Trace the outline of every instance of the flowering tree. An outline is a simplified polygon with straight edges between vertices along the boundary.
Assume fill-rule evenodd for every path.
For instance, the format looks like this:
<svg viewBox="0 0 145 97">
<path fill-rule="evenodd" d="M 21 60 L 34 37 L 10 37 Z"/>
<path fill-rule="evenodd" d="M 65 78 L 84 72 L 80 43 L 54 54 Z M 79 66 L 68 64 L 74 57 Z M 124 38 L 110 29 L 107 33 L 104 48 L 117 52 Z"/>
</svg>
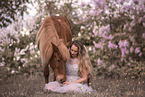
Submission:
<svg viewBox="0 0 145 97">
<path fill-rule="evenodd" d="M 145 9 L 144 7 L 145 1 L 143 0 L 94 0 L 87 2 L 80 2 L 77 0 L 36 0 L 32 3 L 36 3 L 35 9 L 37 10 L 37 14 L 32 18 L 28 18 L 27 21 L 23 21 L 22 17 L 15 17 L 18 19 L 6 28 L 1 28 L 0 32 L 2 32 L 0 39 L 0 65 L 8 67 L 7 69 L 11 72 L 19 72 L 19 68 L 24 67 L 29 67 L 34 67 L 39 68 L 40 64 L 40 60 L 39 51 L 35 44 L 35 37 L 39 27 L 44 18 L 50 15 L 57 16 L 61 15 L 66 17 L 70 20 L 72 29 L 73 39 L 78 39 L 82 41 L 87 47 L 90 58 L 95 69 L 94 69 L 97 74 L 114 75 L 122 76 L 127 73 L 127 74 L 139 76 L 145 72 L 145 58 L 145 31 Z"/>
<path fill-rule="evenodd" d="M 128 73 L 132 75 L 137 75 L 142 74 L 145 70 L 144 62 L 145 54 L 145 31 L 145 15 L 144 17 L 145 11 L 145 5 L 144 7 L 145 1 L 143 0 L 110 0 L 112 1 L 107 0 L 103 0 L 99 1 L 100 0 L 94 0 L 95 5 L 95 9 L 94 11 L 96 15 L 94 17 L 94 24 L 97 26 L 93 28 L 94 34 L 94 36 L 93 34 L 94 39 L 93 43 L 95 48 L 96 55 L 95 56 L 93 56 L 97 58 L 95 62 L 98 62 L 97 68 L 98 66 L 97 72 L 100 73 L 104 73 L 108 75 L 116 74 L 121 75 Z"/>
<path fill-rule="evenodd" d="M 13 0 L 15 1 L 11 0 L 0 0 L 0 6 L 1 4 L 0 9 L 0 14 L 1 12 L 0 17 L 0 27 L 6 27 L 11 23 L 12 23 L 14 19 L 15 21 L 15 15 L 22 15 L 23 17 L 25 11 L 27 14 L 27 8 L 26 4 L 30 3 L 30 0 Z"/>
<path fill-rule="evenodd" d="M 41 63 L 39 53 L 40 55 L 40 53 L 36 45 L 35 44 L 35 37 L 39 27 L 40 27 L 41 23 L 45 17 L 49 16 L 50 15 L 58 15 L 67 16 L 69 13 L 69 11 L 67 12 L 64 11 L 65 10 L 70 7 L 71 7 L 72 2 L 66 2 L 68 3 L 58 1 L 56 2 L 53 0 L 45 1 L 47 0 L 37 0 L 32 3 L 34 3 L 38 6 L 36 6 L 37 14 L 33 17 L 29 17 L 26 19 L 25 20 L 20 16 L 15 15 L 15 21 L 14 21 L 6 28 L 2 25 L 3 26 L 1 30 L 0 28 L 0 33 L 2 33 L 0 37 L 0 66 L 6 68 L 6 69 L 8 72 L 8 74 L 21 73 L 23 69 L 24 71 L 25 72 L 31 72 L 34 67 L 36 71 L 40 71 Z M 64 7 L 64 10 L 63 9 Z"/>
<path fill-rule="evenodd" d="M 7 68 L 8 72 L 13 74 L 14 73 L 21 73 L 23 67 L 33 67 L 35 63 L 33 63 L 31 62 L 37 61 L 39 64 L 40 58 L 37 56 L 39 56 L 39 52 L 35 44 L 35 31 L 37 30 L 33 29 L 37 27 L 36 26 L 35 19 L 33 18 L 28 18 L 27 21 L 22 20 L 22 17 L 18 17 L 20 16 L 14 18 L 16 18 L 16 21 L 11 24 L 6 28 L 2 28 L 0 31 L 2 33 L 0 37 L 0 66 L 3 66 Z M 35 68 L 36 66 L 40 67 L 40 65 L 36 65 Z M 29 68 L 27 71 L 29 72 L 30 70 Z M 26 72 L 26 70 L 24 71 Z"/>
</svg>

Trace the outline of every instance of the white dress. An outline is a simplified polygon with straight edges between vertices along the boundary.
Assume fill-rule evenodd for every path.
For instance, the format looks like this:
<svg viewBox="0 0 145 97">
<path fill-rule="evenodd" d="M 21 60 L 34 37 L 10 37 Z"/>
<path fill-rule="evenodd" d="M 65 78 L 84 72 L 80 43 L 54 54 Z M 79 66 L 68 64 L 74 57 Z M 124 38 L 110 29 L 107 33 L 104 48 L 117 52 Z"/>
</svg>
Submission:
<svg viewBox="0 0 145 97">
<path fill-rule="evenodd" d="M 91 86 L 88 86 L 87 83 L 81 84 L 83 83 L 74 83 L 62 86 L 59 85 L 61 84 L 56 81 L 52 82 L 49 82 L 49 83 L 45 85 L 44 90 L 48 90 L 54 92 L 65 93 L 69 93 L 67 92 L 72 93 L 89 93 L 94 91 Z M 78 67 L 77 60 L 70 59 L 67 63 L 66 61 L 66 69 L 67 81 L 70 82 L 77 80 L 81 78 L 78 74 Z"/>
</svg>

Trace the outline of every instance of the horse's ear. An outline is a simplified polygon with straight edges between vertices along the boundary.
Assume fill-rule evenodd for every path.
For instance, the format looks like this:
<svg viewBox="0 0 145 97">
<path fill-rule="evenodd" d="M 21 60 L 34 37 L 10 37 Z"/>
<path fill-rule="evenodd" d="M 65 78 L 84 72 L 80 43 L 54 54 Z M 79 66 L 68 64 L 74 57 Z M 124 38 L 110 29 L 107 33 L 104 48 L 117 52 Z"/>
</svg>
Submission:
<svg viewBox="0 0 145 97">
<path fill-rule="evenodd" d="M 69 48 L 71 42 L 67 42 L 66 45 L 67 48 Z"/>
<path fill-rule="evenodd" d="M 57 52 L 58 51 L 58 47 L 52 42 L 51 43 L 53 48 L 54 49 L 52 50 Z"/>
</svg>

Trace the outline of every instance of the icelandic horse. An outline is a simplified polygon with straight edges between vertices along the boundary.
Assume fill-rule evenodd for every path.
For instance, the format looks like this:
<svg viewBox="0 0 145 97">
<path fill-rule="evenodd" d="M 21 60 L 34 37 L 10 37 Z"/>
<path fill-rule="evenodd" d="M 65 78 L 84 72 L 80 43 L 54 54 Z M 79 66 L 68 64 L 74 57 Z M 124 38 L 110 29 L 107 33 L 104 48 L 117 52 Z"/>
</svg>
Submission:
<svg viewBox="0 0 145 97">
<path fill-rule="evenodd" d="M 66 61 L 70 58 L 70 54 L 68 48 L 70 44 L 72 41 L 72 36 L 70 24 L 68 19 L 64 17 L 60 16 L 49 16 L 45 18 L 36 36 L 36 40 L 38 47 L 40 50 L 40 54 L 41 60 L 43 67 L 43 71 L 45 82 L 45 84 L 49 82 L 49 64 L 52 69 L 54 73 L 54 80 L 59 81 L 57 82 L 64 83 L 62 82 L 66 81 L 66 74 L 65 65 Z"/>
</svg>

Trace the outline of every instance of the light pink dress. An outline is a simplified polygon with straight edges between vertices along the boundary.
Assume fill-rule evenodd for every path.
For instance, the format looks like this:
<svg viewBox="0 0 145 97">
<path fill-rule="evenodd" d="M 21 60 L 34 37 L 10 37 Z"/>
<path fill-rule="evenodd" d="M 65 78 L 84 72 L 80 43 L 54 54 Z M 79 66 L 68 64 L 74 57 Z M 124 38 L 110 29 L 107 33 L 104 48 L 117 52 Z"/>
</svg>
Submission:
<svg viewBox="0 0 145 97">
<path fill-rule="evenodd" d="M 62 93 L 66 93 L 70 92 L 75 93 L 87 93 L 92 92 L 94 91 L 91 86 L 88 86 L 87 83 L 81 84 L 83 83 L 74 83 L 63 86 L 61 86 L 59 85 L 61 84 L 56 81 L 52 82 L 49 82 L 49 83 L 45 85 L 44 89 L 46 90 L 48 89 L 49 91 Z M 66 69 L 67 81 L 71 82 L 77 80 L 81 78 L 78 74 L 78 67 L 77 60 L 70 59 L 66 64 Z"/>
</svg>

